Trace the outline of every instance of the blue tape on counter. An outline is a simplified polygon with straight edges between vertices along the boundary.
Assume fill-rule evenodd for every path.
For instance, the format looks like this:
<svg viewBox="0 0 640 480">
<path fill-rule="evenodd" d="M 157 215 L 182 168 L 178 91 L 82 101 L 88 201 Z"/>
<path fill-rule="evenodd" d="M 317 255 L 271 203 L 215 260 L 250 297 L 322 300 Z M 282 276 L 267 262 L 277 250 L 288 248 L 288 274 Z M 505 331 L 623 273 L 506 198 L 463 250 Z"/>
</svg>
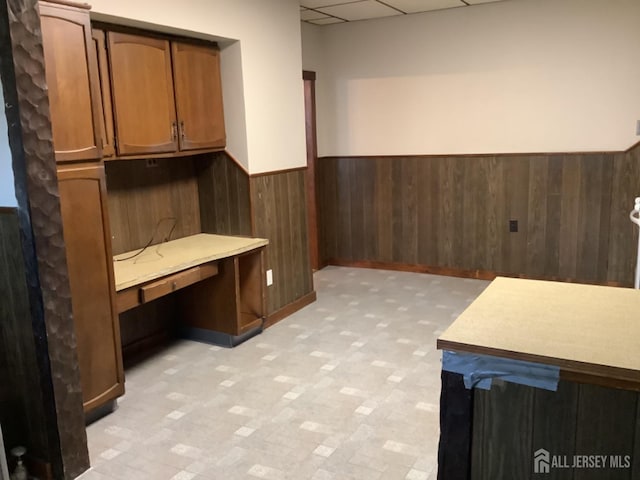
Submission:
<svg viewBox="0 0 640 480">
<path fill-rule="evenodd" d="M 468 389 L 472 388 L 491 389 L 492 378 L 499 378 L 509 382 L 521 384 L 553 391 L 556 391 L 559 379 L 560 367 L 484 355 L 443 351 L 442 366 L 443 370 L 463 375 L 465 385 Z"/>
</svg>

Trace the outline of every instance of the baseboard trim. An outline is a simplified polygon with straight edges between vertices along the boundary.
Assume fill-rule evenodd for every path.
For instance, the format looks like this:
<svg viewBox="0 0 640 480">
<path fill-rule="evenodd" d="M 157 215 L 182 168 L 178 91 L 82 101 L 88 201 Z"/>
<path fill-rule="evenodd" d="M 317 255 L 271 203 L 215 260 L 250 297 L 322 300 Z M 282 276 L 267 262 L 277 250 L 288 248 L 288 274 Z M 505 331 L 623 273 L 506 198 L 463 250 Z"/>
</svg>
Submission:
<svg viewBox="0 0 640 480">
<path fill-rule="evenodd" d="M 332 258 L 323 263 L 329 265 L 358 268 L 365 268 L 430 274 L 455 277 L 485 280 L 492 280 L 499 276 L 505 277 L 537 280 L 556 281 L 570 283 L 576 283 L 620 287 L 630 287 L 620 282 L 604 282 L 588 281 L 572 278 L 568 278 L 549 276 L 536 276 L 503 272 L 498 272 L 487 270 L 472 270 L 450 267 L 431 266 L 422 264 L 412 264 L 392 262 L 368 261 L 357 261 L 342 259 Z"/>
<path fill-rule="evenodd" d="M 186 339 L 228 348 L 232 348 L 249 339 L 263 332 L 262 324 L 258 324 L 258 326 L 253 328 L 246 332 L 240 335 L 232 335 L 227 333 L 195 327 L 183 327 L 180 332 L 182 338 Z"/>
<path fill-rule="evenodd" d="M 113 412 L 117 409 L 117 399 L 113 399 L 102 405 L 97 407 L 90 411 L 85 413 L 85 425 L 88 425 Z"/>
<path fill-rule="evenodd" d="M 265 328 L 269 327 L 289 316 L 310 304 L 316 301 L 317 297 L 316 291 L 314 290 L 309 293 L 304 295 L 296 300 L 290 303 L 268 316 L 265 322 Z"/>
</svg>

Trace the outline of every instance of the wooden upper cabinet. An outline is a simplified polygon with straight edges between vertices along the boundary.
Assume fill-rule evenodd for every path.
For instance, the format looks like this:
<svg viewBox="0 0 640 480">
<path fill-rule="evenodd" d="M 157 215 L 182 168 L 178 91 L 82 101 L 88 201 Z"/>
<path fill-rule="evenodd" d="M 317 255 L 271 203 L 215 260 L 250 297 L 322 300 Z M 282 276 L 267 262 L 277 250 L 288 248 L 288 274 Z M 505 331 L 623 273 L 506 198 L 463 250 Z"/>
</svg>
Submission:
<svg viewBox="0 0 640 480">
<path fill-rule="evenodd" d="M 68 5 L 40 2 L 39 7 L 40 13 L 46 74 L 55 154 L 57 162 L 100 159 L 101 155 L 101 140 L 99 124 L 100 112 L 99 94 L 97 87 L 97 66 L 91 38 L 91 28 L 88 8 L 78 8 Z"/>
<path fill-rule="evenodd" d="M 107 32 L 107 38 L 115 127 L 117 143 L 116 148 L 118 155 L 128 155 L 173 152 L 178 149 L 178 139 L 173 88 L 170 45 L 168 40 L 116 32 Z"/>
<path fill-rule="evenodd" d="M 102 103 L 101 114 L 99 120 L 99 125 L 102 139 L 103 157 L 111 157 L 115 155 L 113 113 L 111 98 L 111 90 L 106 45 L 106 34 L 103 30 L 93 29 L 92 32 L 93 43 L 96 54 L 97 62 L 99 97 Z"/>
<path fill-rule="evenodd" d="M 217 48 L 210 46 L 198 45 L 176 41 L 172 43 L 175 95 L 179 133 L 179 144 L 180 150 L 189 150 L 224 147 L 226 142 L 222 98 L 219 53 Z"/>
</svg>

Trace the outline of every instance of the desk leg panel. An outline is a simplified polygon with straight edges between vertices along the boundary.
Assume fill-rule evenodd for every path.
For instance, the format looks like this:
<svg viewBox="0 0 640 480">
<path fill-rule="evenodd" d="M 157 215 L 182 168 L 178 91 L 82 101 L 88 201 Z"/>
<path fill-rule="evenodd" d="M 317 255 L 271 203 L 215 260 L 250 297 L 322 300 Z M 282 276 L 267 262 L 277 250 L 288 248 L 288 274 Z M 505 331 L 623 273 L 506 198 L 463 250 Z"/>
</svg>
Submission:
<svg viewBox="0 0 640 480">
<path fill-rule="evenodd" d="M 181 324 L 186 327 L 222 332 L 231 335 L 237 335 L 238 310 L 237 303 L 238 288 L 237 283 L 237 261 L 235 257 L 223 259 L 219 264 L 218 275 L 199 282 L 176 293 L 180 299 Z"/>
</svg>

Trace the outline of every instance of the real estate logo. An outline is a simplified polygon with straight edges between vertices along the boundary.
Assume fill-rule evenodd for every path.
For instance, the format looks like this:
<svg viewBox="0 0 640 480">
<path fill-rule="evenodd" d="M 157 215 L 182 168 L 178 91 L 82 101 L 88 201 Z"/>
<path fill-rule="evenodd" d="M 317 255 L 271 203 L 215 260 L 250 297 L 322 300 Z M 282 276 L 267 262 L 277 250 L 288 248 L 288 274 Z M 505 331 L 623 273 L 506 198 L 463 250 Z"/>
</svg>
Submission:
<svg viewBox="0 0 640 480">
<path fill-rule="evenodd" d="M 550 469 L 550 453 L 546 450 L 541 448 L 534 452 L 534 473 L 549 473 Z"/>
<path fill-rule="evenodd" d="M 547 449 L 541 448 L 534 452 L 534 473 L 539 474 L 550 473 L 550 469 L 629 469 L 631 466 L 631 456 L 618 454 L 610 455 L 552 455 Z"/>
</svg>

